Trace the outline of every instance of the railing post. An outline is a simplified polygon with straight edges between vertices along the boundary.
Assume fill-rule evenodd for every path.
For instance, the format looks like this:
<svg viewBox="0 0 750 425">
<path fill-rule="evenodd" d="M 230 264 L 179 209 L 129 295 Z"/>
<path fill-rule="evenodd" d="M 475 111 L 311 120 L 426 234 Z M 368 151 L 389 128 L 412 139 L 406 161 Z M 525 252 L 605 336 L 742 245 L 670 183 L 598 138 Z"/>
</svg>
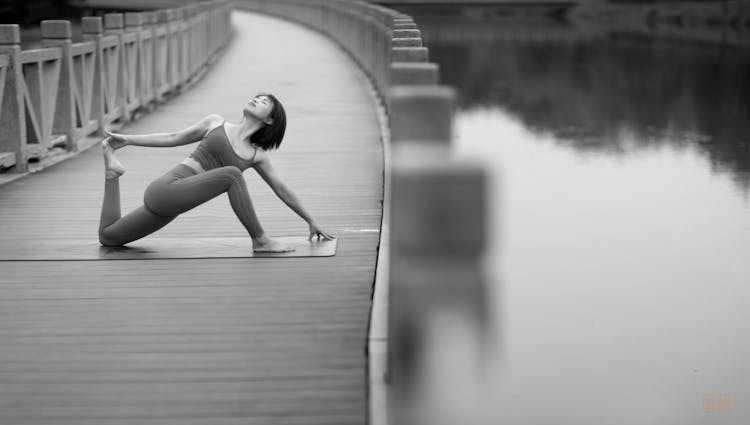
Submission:
<svg viewBox="0 0 750 425">
<path fill-rule="evenodd" d="M 197 12 L 197 5 L 191 5 L 187 7 L 190 27 L 189 32 L 190 43 L 189 60 L 189 71 L 191 78 L 195 77 L 198 71 L 199 57 L 200 48 L 199 41 L 200 18 Z"/>
<path fill-rule="evenodd" d="M 135 43 L 135 51 L 127 61 L 133 60 L 136 63 L 130 64 L 129 72 L 135 74 L 129 76 L 133 84 L 129 91 L 130 96 L 134 96 L 136 98 L 131 100 L 140 106 L 144 106 L 149 102 L 145 99 L 144 88 L 149 82 L 143 71 L 144 66 L 142 62 L 144 61 L 143 46 L 143 17 L 141 13 L 137 12 L 127 12 L 125 15 L 125 32 L 130 34 L 134 33 L 136 38 Z M 123 57 L 129 53 L 125 50 L 123 50 Z"/>
<path fill-rule="evenodd" d="M 398 38 L 393 38 L 393 47 L 422 47 L 422 41 L 421 37 L 402 37 Z"/>
<path fill-rule="evenodd" d="M 390 76 L 389 81 L 392 86 L 405 85 L 435 85 L 439 83 L 439 68 L 437 64 L 428 62 L 392 62 L 390 68 Z"/>
<path fill-rule="evenodd" d="M 117 35 L 117 41 L 118 59 L 119 65 L 116 72 L 115 97 L 115 104 L 120 108 L 120 117 L 123 122 L 128 122 L 132 120 L 128 111 L 128 106 L 126 90 L 127 90 L 128 66 L 123 40 L 124 28 L 124 23 L 123 14 L 119 13 L 108 13 L 104 15 L 104 31 L 105 35 Z"/>
<path fill-rule="evenodd" d="M 425 62 L 429 61 L 428 49 L 425 47 L 393 47 L 392 49 L 391 62 Z"/>
<path fill-rule="evenodd" d="M 168 47 L 169 55 L 168 64 L 170 84 L 173 92 L 177 92 L 181 86 L 180 71 L 180 33 L 179 9 L 169 9 L 167 12 L 168 25 Z"/>
<path fill-rule="evenodd" d="M 157 13 L 157 25 L 154 31 L 155 54 L 154 59 L 156 88 L 156 96 L 159 101 L 163 100 L 166 94 L 171 88 L 170 82 L 169 69 L 169 14 L 167 10 L 159 10 Z"/>
<path fill-rule="evenodd" d="M 0 67 L 0 92 L 2 98 L 0 108 L 0 166 L 7 168 L 13 167 L 13 172 L 25 172 L 27 168 L 27 157 L 25 151 L 25 147 L 27 143 L 25 115 L 22 87 L 22 71 L 20 63 L 20 30 L 17 24 L 0 24 L 0 58 L 4 56 L 8 62 Z"/>
<path fill-rule="evenodd" d="M 394 394 L 394 424 L 432 423 L 441 425 L 439 411 L 455 411 L 456 406 L 444 406 L 434 401 L 451 399 L 445 395 L 456 389 L 430 385 L 423 378 L 442 383 L 459 382 L 476 384 L 480 370 L 487 310 L 485 282 L 480 261 L 486 238 L 486 176 L 479 165 L 457 161 L 450 157 L 449 143 L 453 137 L 452 129 L 454 94 L 450 88 L 439 86 L 399 86 L 391 89 L 391 136 L 393 147 L 390 248 L 389 335 L 389 374 Z"/>
<path fill-rule="evenodd" d="M 57 100 L 53 122 L 53 133 L 66 135 L 66 149 L 70 151 L 78 150 L 76 129 L 75 102 L 73 90 L 74 80 L 72 54 L 72 36 L 70 22 L 65 20 L 46 20 L 41 22 L 41 29 L 44 47 L 59 47 L 62 53 L 60 75 L 58 86 Z"/>
<path fill-rule="evenodd" d="M 395 86 L 389 90 L 389 99 L 392 113 L 390 119 L 391 135 L 395 151 L 400 147 L 401 141 L 418 142 L 423 141 L 447 145 L 452 137 L 453 105 L 455 95 L 451 88 L 444 86 Z"/>
<path fill-rule="evenodd" d="M 190 76 L 189 69 L 189 50 L 190 46 L 189 33 L 189 25 L 190 19 L 188 7 L 182 7 L 178 9 L 179 18 L 180 59 L 180 67 L 179 71 L 181 84 L 184 84 L 188 81 Z"/>
<path fill-rule="evenodd" d="M 151 108 L 158 98 L 157 57 L 157 36 L 156 32 L 157 16 L 156 12 L 142 12 L 143 21 L 145 28 L 147 38 L 143 45 L 141 65 L 142 75 L 145 76 L 147 83 L 142 86 L 145 102 L 144 106 Z"/>
<path fill-rule="evenodd" d="M 107 124 L 105 117 L 105 99 L 103 83 L 103 75 L 105 70 L 101 44 L 103 31 L 103 23 L 101 17 L 82 17 L 81 24 L 82 38 L 86 41 L 91 41 L 96 44 L 95 55 L 95 67 L 92 85 L 92 93 L 93 98 L 92 105 L 92 118 L 96 120 L 99 124 L 96 134 L 102 136 L 104 135 L 103 130 Z"/>
</svg>

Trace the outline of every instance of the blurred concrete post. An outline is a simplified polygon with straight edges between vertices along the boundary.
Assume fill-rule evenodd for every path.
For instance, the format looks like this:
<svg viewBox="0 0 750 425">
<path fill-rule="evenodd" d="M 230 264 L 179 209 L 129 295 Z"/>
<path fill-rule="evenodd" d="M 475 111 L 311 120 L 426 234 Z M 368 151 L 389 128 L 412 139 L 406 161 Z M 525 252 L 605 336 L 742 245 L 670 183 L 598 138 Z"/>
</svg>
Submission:
<svg viewBox="0 0 750 425">
<path fill-rule="evenodd" d="M 393 86 L 406 85 L 437 85 L 439 82 L 439 67 L 436 63 L 420 62 L 395 62 L 390 64 L 390 74 L 389 81 Z"/>
<path fill-rule="evenodd" d="M 394 151 L 394 157 L 398 157 L 400 148 L 409 149 L 408 144 L 426 142 L 444 147 L 447 155 L 447 149 L 452 139 L 452 131 L 454 103 L 455 94 L 452 88 L 445 86 L 394 86 L 389 91 L 391 139 Z"/>
<path fill-rule="evenodd" d="M 453 90 L 443 86 L 396 86 L 390 90 L 391 134 L 393 150 L 391 211 L 388 369 L 392 387 L 393 418 L 396 425 L 438 425 L 458 423 L 451 415 L 461 410 L 453 401 L 461 399 L 461 382 L 472 382 L 473 376 L 455 361 L 470 362 L 477 368 L 483 338 L 482 331 L 486 319 L 485 284 L 480 265 L 480 259 L 486 238 L 486 177 L 482 168 L 476 164 L 457 161 L 450 156 L 454 100 Z"/>
<path fill-rule="evenodd" d="M 61 49 L 61 64 L 52 133 L 57 134 L 64 134 L 66 138 L 65 146 L 67 150 L 72 151 L 77 150 L 77 137 L 75 129 L 75 100 L 72 86 L 74 75 L 72 55 L 72 35 L 70 22 L 66 20 L 45 20 L 40 23 L 44 47 L 56 47 Z"/>
<path fill-rule="evenodd" d="M 12 168 L 12 172 L 25 172 L 27 168 L 27 157 L 25 149 L 27 143 L 26 132 L 26 125 L 22 84 L 23 79 L 20 57 L 21 50 L 20 43 L 20 27 L 16 24 L 0 24 L 0 70 L 4 71 L 5 76 L 4 81 L 0 81 L 2 93 L 2 104 L 0 104 L 0 153 L 0 168 Z"/>
<path fill-rule="evenodd" d="M 403 38 L 394 38 L 392 41 L 392 47 L 422 47 L 422 41 L 421 37 L 405 37 Z"/>
<path fill-rule="evenodd" d="M 393 25 L 393 29 L 395 30 L 410 29 L 417 29 L 417 27 L 416 23 L 412 22 L 398 21 L 400 22 L 394 22 Z"/>
<path fill-rule="evenodd" d="M 417 29 L 393 29 L 392 33 L 391 62 L 425 62 L 429 61 L 428 49 L 422 45 L 421 32 Z M 393 24 L 394 28 L 398 24 Z"/>
<path fill-rule="evenodd" d="M 393 38 L 421 38 L 421 34 L 420 30 L 416 29 L 394 29 L 393 32 Z"/>
</svg>

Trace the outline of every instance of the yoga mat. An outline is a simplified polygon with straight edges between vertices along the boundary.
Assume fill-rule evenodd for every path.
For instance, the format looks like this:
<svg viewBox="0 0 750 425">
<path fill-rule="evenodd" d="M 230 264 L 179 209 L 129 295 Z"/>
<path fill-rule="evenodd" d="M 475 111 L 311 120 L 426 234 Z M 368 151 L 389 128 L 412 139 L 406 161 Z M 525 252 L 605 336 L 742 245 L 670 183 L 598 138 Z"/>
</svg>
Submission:
<svg viewBox="0 0 750 425">
<path fill-rule="evenodd" d="M 96 240 L 90 239 L 49 240 L 41 241 L 15 241 L 0 248 L 0 261 L 88 260 L 132 260 L 165 259 L 218 258 L 266 258 L 327 257 L 336 255 L 337 239 L 318 241 L 315 237 L 311 242 L 304 237 L 279 237 L 274 239 L 295 247 L 295 251 L 283 253 L 253 253 L 250 238 L 145 238 L 122 247 L 103 247 Z"/>
</svg>

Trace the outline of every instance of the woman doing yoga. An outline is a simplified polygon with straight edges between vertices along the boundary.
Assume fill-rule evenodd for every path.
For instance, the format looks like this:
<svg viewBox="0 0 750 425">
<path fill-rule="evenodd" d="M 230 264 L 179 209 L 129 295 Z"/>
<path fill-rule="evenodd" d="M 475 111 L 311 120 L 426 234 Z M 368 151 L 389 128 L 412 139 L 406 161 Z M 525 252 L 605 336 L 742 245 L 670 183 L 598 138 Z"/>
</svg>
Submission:
<svg viewBox="0 0 750 425">
<path fill-rule="evenodd" d="M 227 193 L 234 212 L 250 235 L 254 252 L 287 252 L 294 248 L 267 237 L 255 213 L 242 172 L 251 166 L 268 183 L 276 195 L 309 225 L 309 240 L 314 237 L 328 239 L 334 238 L 321 229 L 275 172 L 266 151 L 278 148 L 284 135 L 286 124 L 286 116 L 282 105 L 273 95 L 263 94 L 255 97 L 244 106 L 242 122 L 234 124 L 227 122 L 217 115 L 209 115 L 195 124 L 176 133 L 159 133 L 136 135 L 126 135 L 109 132 L 102 143 L 105 167 L 105 189 L 99 229 L 99 239 L 103 246 L 120 246 L 141 238 L 158 230 L 181 214 L 223 193 Z M 113 152 L 127 145 L 154 147 L 170 147 L 199 142 L 197 147 L 189 157 L 149 185 L 144 194 L 144 205 L 124 216 L 120 212 L 119 177 L 126 171 Z"/>
</svg>

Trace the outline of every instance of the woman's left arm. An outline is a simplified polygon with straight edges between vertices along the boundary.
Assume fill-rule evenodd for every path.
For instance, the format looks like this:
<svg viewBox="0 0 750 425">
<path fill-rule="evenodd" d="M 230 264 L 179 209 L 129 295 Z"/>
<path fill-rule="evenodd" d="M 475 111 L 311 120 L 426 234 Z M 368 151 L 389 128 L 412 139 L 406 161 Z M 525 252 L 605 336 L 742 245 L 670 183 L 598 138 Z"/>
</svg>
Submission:
<svg viewBox="0 0 750 425">
<path fill-rule="evenodd" d="M 304 220 L 308 223 L 310 231 L 308 238 L 310 240 L 313 236 L 322 237 L 327 240 L 333 239 L 334 237 L 322 230 L 317 224 L 312 217 L 304 208 L 297 197 L 283 182 L 273 168 L 268 157 L 264 153 L 262 156 L 254 165 L 254 167 L 263 180 L 267 183 L 278 197 L 291 209 Z"/>
</svg>

